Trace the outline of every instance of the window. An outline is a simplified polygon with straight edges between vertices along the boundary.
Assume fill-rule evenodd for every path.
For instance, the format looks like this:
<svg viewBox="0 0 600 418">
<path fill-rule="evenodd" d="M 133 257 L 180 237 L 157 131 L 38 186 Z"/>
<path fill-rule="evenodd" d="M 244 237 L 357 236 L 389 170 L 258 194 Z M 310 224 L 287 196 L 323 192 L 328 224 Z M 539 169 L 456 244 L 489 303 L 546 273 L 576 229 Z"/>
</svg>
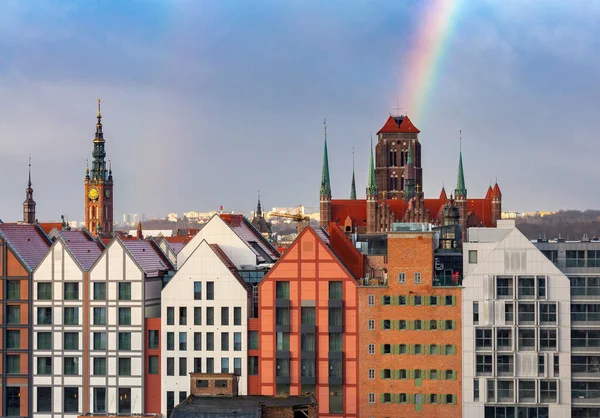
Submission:
<svg viewBox="0 0 600 418">
<path fill-rule="evenodd" d="M 179 332 L 179 350 L 182 351 L 186 351 L 187 349 L 187 332 Z"/>
<path fill-rule="evenodd" d="M 585 267 L 585 250 L 566 250 L 566 267 Z"/>
<path fill-rule="evenodd" d="M 557 351 L 557 329 L 550 329 L 540 328 L 540 350 L 545 351 Z"/>
<path fill-rule="evenodd" d="M 518 318 L 519 324 L 535 324 L 535 303 L 518 303 Z"/>
<path fill-rule="evenodd" d="M 399 272 L 398 275 L 398 282 L 402 284 L 405 284 L 406 282 L 406 273 L 404 272 Z"/>
<path fill-rule="evenodd" d="M 125 282 L 120 282 L 118 285 L 118 296 L 119 300 L 131 300 L 131 283 Z"/>
<path fill-rule="evenodd" d="M 93 321 L 94 325 L 106 325 L 106 308 L 104 307 L 94 307 L 93 310 Z"/>
<path fill-rule="evenodd" d="M 421 306 L 422 304 L 422 296 L 413 296 L 413 305 L 416 306 Z"/>
<path fill-rule="evenodd" d="M 7 403 L 6 401 L 7 409 L 7 415 L 12 416 L 20 416 L 20 406 L 21 402 L 20 401 L 21 397 L 20 393 L 21 391 L 21 387 L 10 387 L 10 386 L 6 388 L 7 398 Z"/>
<path fill-rule="evenodd" d="M 402 370 L 398 370 L 398 379 L 404 380 L 409 379 L 409 371 L 405 369 L 400 369 Z"/>
<path fill-rule="evenodd" d="M 514 307 L 513 303 L 505 303 L 505 324 L 509 325 L 513 324 L 514 318 Z"/>
<path fill-rule="evenodd" d="M 421 320 L 414 320 L 413 323 L 413 330 L 421 330 L 423 329 L 422 322 Z"/>
<path fill-rule="evenodd" d="M 538 355 L 538 374 L 539 376 L 543 376 L 545 373 L 545 357 L 542 353 L 542 355 Z"/>
<path fill-rule="evenodd" d="M 381 320 L 382 324 L 381 325 L 383 330 L 391 330 L 392 328 L 392 321 L 390 320 Z"/>
<path fill-rule="evenodd" d="M 512 329 L 497 329 L 497 350 L 502 351 L 510 351 L 512 348 Z"/>
<path fill-rule="evenodd" d="M 248 334 L 248 349 L 253 350 L 257 350 L 259 347 L 258 331 L 249 331 Z"/>
<path fill-rule="evenodd" d="M 102 376 L 106 375 L 106 358 L 100 357 L 94 357 L 93 360 L 93 375 L 98 376 Z"/>
<path fill-rule="evenodd" d="M 415 272 L 414 275 L 414 283 L 417 284 L 421 284 L 421 273 L 419 272 Z"/>
<path fill-rule="evenodd" d="M 438 321 L 434 320 L 430 320 L 429 323 L 429 330 L 438 330 Z"/>
<path fill-rule="evenodd" d="M 201 332 L 194 332 L 194 350 L 197 351 L 201 351 L 202 349 L 202 336 Z"/>
<path fill-rule="evenodd" d="M 385 306 L 389 306 L 393 305 L 393 300 L 391 296 L 389 296 L 385 295 L 387 296 L 382 296 L 381 304 Z"/>
<path fill-rule="evenodd" d="M 455 321 L 451 320 L 444 320 L 443 325 L 443 330 L 456 330 Z"/>
<path fill-rule="evenodd" d="M 194 282 L 194 300 L 201 300 L 202 298 L 202 282 Z"/>
<path fill-rule="evenodd" d="M 456 353 L 456 347 L 453 345 L 446 345 L 445 348 L 445 354 L 448 355 L 455 355 Z"/>
<path fill-rule="evenodd" d="M 259 368 L 258 357 L 256 356 L 250 356 L 248 359 L 248 374 L 251 375 L 258 375 Z"/>
<path fill-rule="evenodd" d="M 179 310 L 179 325 L 187 325 L 187 308 L 185 307 L 180 307 Z"/>
<path fill-rule="evenodd" d="M 538 298 L 543 299 L 547 298 L 546 297 L 546 278 L 543 276 L 538 276 L 537 279 L 538 292 L 537 293 Z"/>
<path fill-rule="evenodd" d="M 17 349 L 21 348 L 20 345 L 20 330 L 8 330 L 7 333 L 7 347 L 5 348 L 12 349 Z"/>
<path fill-rule="evenodd" d="M 37 375 L 48 375 L 52 374 L 52 358 L 50 357 L 38 357 L 37 360 Z"/>
<path fill-rule="evenodd" d="M 436 345 L 430 345 L 429 348 L 429 354 L 432 355 L 438 355 L 439 353 L 439 347 Z"/>
<path fill-rule="evenodd" d="M 64 332 L 63 336 L 64 340 L 64 350 L 78 350 L 79 348 L 79 334 L 76 332 Z"/>
<path fill-rule="evenodd" d="M 241 333 L 239 332 L 235 332 L 233 333 L 234 337 L 234 351 L 241 351 L 242 349 Z"/>
<path fill-rule="evenodd" d="M 332 352 L 341 352 L 342 350 L 343 342 L 342 333 L 330 333 L 329 336 L 329 351 Z"/>
<path fill-rule="evenodd" d="M 419 355 L 420 354 L 424 354 L 424 352 L 423 345 L 417 344 L 416 343 L 413 347 L 413 354 Z"/>
<path fill-rule="evenodd" d="M 444 305 L 447 306 L 454 306 L 455 304 L 455 296 L 448 295 L 444 297 Z"/>
<path fill-rule="evenodd" d="M 368 306 L 375 306 L 375 296 L 373 295 L 368 295 Z"/>
<path fill-rule="evenodd" d="M 413 376 L 414 380 L 418 380 L 423 378 L 423 374 L 422 370 L 416 369 L 413 372 Z"/>
<path fill-rule="evenodd" d="M 167 325 L 174 325 L 174 307 L 167 307 Z"/>
<path fill-rule="evenodd" d="M 221 373 L 229 373 L 229 359 L 227 358 L 222 358 L 221 361 Z"/>
<path fill-rule="evenodd" d="M 64 283 L 64 300 L 79 300 L 79 283 Z"/>
<path fill-rule="evenodd" d="M 535 351 L 535 329 L 519 328 L 518 331 L 518 350 L 527 351 Z"/>
<path fill-rule="evenodd" d="M 237 326 L 242 325 L 242 320 L 241 307 L 234 307 L 234 325 Z"/>
<path fill-rule="evenodd" d="M 229 325 L 229 308 L 227 307 L 221 307 L 221 324 L 222 326 L 226 326 Z"/>
<path fill-rule="evenodd" d="M 328 317 L 329 321 L 329 327 L 343 327 L 343 309 L 340 307 L 329 307 L 329 313 Z M 287 310 L 286 318 L 287 318 L 286 322 L 282 325 L 289 325 L 289 310 Z"/>
<path fill-rule="evenodd" d="M 65 357 L 63 360 L 63 371 L 65 375 L 79 375 L 79 359 L 75 357 Z"/>
<path fill-rule="evenodd" d="M 106 388 L 102 387 L 95 387 L 93 394 L 93 413 L 106 413 Z"/>
<path fill-rule="evenodd" d="M 519 397 L 518 402 L 535 402 L 536 398 L 535 393 L 535 381 L 519 380 Z"/>
<path fill-rule="evenodd" d="M 543 403 L 556 403 L 557 399 L 557 381 L 550 381 L 540 380 L 540 401 Z"/>
<path fill-rule="evenodd" d="M 439 371 L 435 369 L 431 369 L 430 371 L 429 369 L 429 379 L 432 380 L 439 380 L 440 377 L 439 372 Z"/>
<path fill-rule="evenodd" d="M 102 282 L 94 282 L 93 285 L 93 299 L 96 300 L 106 300 L 106 283 Z"/>
<path fill-rule="evenodd" d="M 315 352 L 316 350 L 316 338 L 314 333 L 302 333 L 301 336 L 301 351 L 306 352 Z"/>
<path fill-rule="evenodd" d="M 202 308 L 200 307 L 194 307 L 194 325 L 202 325 Z"/>
<path fill-rule="evenodd" d="M 496 280 L 497 293 L 497 297 L 501 299 L 513 299 L 513 277 L 502 277 L 498 276 Z"/>
<path fill-rule="evenodd" d="M 149 374 L 158 374 L 159 367 L 158 356 L 150 356 L 148 357 L 149 361 L 148 366 Z"/>
<path fill-rule="evenodd" d="M 276 284 L 276 299 L 281 299 L 285 300 L 289 299 L 290 290 L 290 283 L 287 281 L 277 281 Z"/>
<path fill-rule="evenodd" d="M 375 330 L 375 320 L 370 319 L 369 321 L 368 319 L 368 330 Z"/>
<path fill-rule="evenodd" d="M 474 379 L 473 384 L 473 400 L 476 402 L 480 401 L 479 400 L 479 379 Z"/>
<path fill-rule="evenodd" d="M 374 380 L 375 378 L 375 369 L 369 369 L 368 372 L 368 377 L 370 380 Z"/>
<path fill-rule="evenodd" d="M 492 355 L 476 355 L 476 375 L 492 375 Z"/>
<path fill-rule="evenodd" d="M 400 296 L 398 296 L 398 305 L 401 306 L 406 306 L 407 304 L 407 297 L 402 295 Z"/>
<path fill-rule="evenodd" d="M 212 332 L 207 332 L 206 335 L 206 350 L 209 351 L 214 351 L 214 333 Z"/>
<path fill-rule="evenodd" d="M 241 363 L 242 359 L 240 358 L 234 358 L 234 373 L 239 376 L 242 374 L 242 368 Z"/>
<path fill-rule="evenodd" d="M 393 371 L 390 369 L 382 369 L 381 372 L 381 378 L 384 379 L 392 379 L 393 377 Z"/>
<path fill-rule="evenodd" d="M 107 333 L 105 332 L 93 332 L 93 349 L 96 350 L 106 350 L 107 348 Z"/>
<path fill-rule="evenodd" d="M 314 307 L 302 307 L 301 310 L 301 325 L 316 325 L 316 312 Z"/>
<path fill-rule="evenodd" d="M 381 396 L 381 403 L 391 403 L 393 399 L 391 398 L 393 398 L 391 393 L 383 393 Z"/>
<path fill-rule="evenodd" d="M 52 308 L 48 307 L 41 307 L 37 309 L 38 315 L 38 324 L 41 325 L 51 325 L 52 323 Z"/>
<path fill-rule="evenodd" d="M 118 324 L 121 325 L 131 325 L 131 308 L 126 307 L 128 308 L 118 308 Z"/>
<path fill-rule="evenodd" d="M 63 308 L 63 321 L 64 325 L 78 325 L 79 323 L 79 309 L 75 307 L 67 307 Z"/>
<path fill-rule="evenodd" d="M 194 367 L 193 369 L 194 373 L 202 373 L 202 368 L 201 364 L 203 359 L 195 357 L 197 358 L 194 358 Z"/>
<path fill-rule="evenodd" d="M 173 357 L 169 357 L 168 359 L 167 357 L 167 376 L 174 376 L 174 359 Z"/>
<path fill-rule="evenodd" d="M 180 358 L 179 359 L 179 376 L 186 376 L 187 374 L 187 358 L 183 357 L 182 357 Z"/>
<path fill-rule="evenodd" d="M 12 325 L 20 324 L 20 306 L 18 305 L 10 305 L 8 306 L 7 307 L 7 324 Z"/>
<path fill-rule="evenodd" d="M 399 350 L 398 349 L 399 354 L 408 354 L 408 345 L 404 344 L 400 344 L 398 348 Z"/>
<path fill-rule="evenodd" d="M 37 349 L 40 350 L 51 350 L 52 348 L 52 333 L 50 332 L 38 332 L 37 335 Z"/>
<path fill-rule="evenodd" d="M 174 391 L 167 391 L 167 416 L 170 416 L 171 413 L 173 408 L 174 408 L 175 404 L 174 397 L 175 399 Z"/>
<path fill-rule="evenodd" d="M 18 280 L 7 280 L 7 284 L 8 290 L 7 299 L 10 300 L 19 300 L 20 298 L 20 281 Z"/>
<path fill-rule="evenodd" d="M 118 405 L 118 414 L 129 414 L 131 411 L 131 388 L 119 388 L 118 391 L 119 400 Z"/>
<path fill-rule="evenodd" d="M 7 367 L 7 373 L 12 374 L 19 374 L 20 372 L 20 355 L 6 355 Z"/>
<path fill-rule="evenodd" d="M 455 378 L 455 372 L 452 370 L 445 370 L 444 379 L 447 380 L 454 380 Z"/>
<path fill-rule="evenodd" d="M 214 373 L 214 358 L 208 357 L 206 360 L 206 373 Z"/>
<path fill-rule="evenodd" d="M 149 330 L 148 333 L 148 348 L 151 349 L 158 349 L 159 347 L 159 331 L 157 330 Z"/>
<path fill-rule="evenodd" d="M 407 330 L 408 328 L 408 324 L 406 320 L 398 320 L 398 329 L 401 330 Z"/>
<path fill-rule="evenodd" d="M 476 349 L 480 349 L 485 350 L 485 349 L 492 350 L 492 329 L 484 329 L 476 328 Z"/>
<path fill-rule="evenodd" d="M 373 344 L 369 344 L 368 347 L 368 354 L 375 354 L 375 345 Z"/>
<path fill-rule="evenodd" d="M 209 300 L 214 300 L 214 282 L 211 281 L 206 283 L 206 299 Z"/>
<path fill-rule="evenodd" d="M 206 310 L 206 325 L 214 325 L 214 308 L 212 307 L 207 307 Z"/>
<path fill-rule="evenodd" d="M 429 305 L 432 306 L 437 306 L 439 304 L 438 301 L 438 296 L 429 296 Z"/>
<path fill-rule="evenodd" d="M 533 277 L 528 277 L 518 276 L 518 297 L 521 299 L 531 299 L 535 298 L 535 281 Z"/>
<path fill-rule="evenodd" d="M 473 302 L 473 324 L 475 325 L 479 324 L 479 303 L 477 302 Z"/>
<path fill-rule="evenodd" d="M 469 250 L 468 252 L 468 256 L 469 264 L 475 264 L 478 262 L 477 255 L 477 250 Z"/>
<path fill-rule="evenodd" d="M 343 296 L 343 291 L 342 282 L 340 281 L 330 281 L 329 284 L 329 299 L 332 300 L 342 300 Z"/>
<path fill-rule="evenodd" d="M 74 413 L 78 412 L 79 406 L 78 407 L 79 402 L 78 389 L 77 387 L 65 387 L 64 389 L 63 408 L 63 412 L 67 413 L 69 412 Z"/>
<path fill-rule="evenodd" d="M 368 402 L 372 404 L 375 403 L 375 393 L 369 393 L 368 396 Z"/>
<path fill-rule="evenodd" d="M 167 332 L 167 350 L 169 351 L 173 351 L 174 349 L 174 332 Z"/>
<path fill-rule="evenodd" d="M 118 375 L 121 376 L 131 376 L 131 359 L 129 358 L 119 358 L 118 361 Z"/>
<path fill-rule="evenodd" d="M 556 303 L 540 303 L 540 321 L 542 325 L 547 324 L 556 324 L 557 312 L 557 307 Z"/>
<path fill-rule="evenodd" d="M 436 394 L 430 394 L 429 397 L 429 403 L 432 404 L 438 404 L 439 402 L 439 396 Z"/>
<path fill-rule="evenodd" d="M 554 376 L 557 377 L 559 376 L 559 356 L 558 354 L 554 354 L 553 358 L 554 362 Z"/>
<path fill-rule="evenodd" d="M 52 387 L 37 387 L 37 412 L 52 412 Z"/>
<path fill-rule="evenodd" d="M 183 402 L 187 397 L 187 392 L 185 391 L 180 391 L 179 394 L 179 403 Z"/>
<path fill-rule="evenodd" d="M 393 352 L 393 346 L 390 344 L 384 344 L 381 346 L 382 354 L 392 354 Z"/>
<path fill-rule="evenodd" d="M 500 376 L 509 376 L 513 375 L 514 363 L 513 354 L 509 355 L 497 355 L 497 374 Z"/>
<path fill-rule="evenodd" d="M 229 351 L 229 333 L 225 332 L 223 333 L 221 333 L 221 351 Z"/>
<path fill-rule="evenodd" d="M 48 282 L 41 282 L 37 284 L 38 296 L 38 300 L 51 300 L 52 298 L 52 283 Z"/>
</svg>

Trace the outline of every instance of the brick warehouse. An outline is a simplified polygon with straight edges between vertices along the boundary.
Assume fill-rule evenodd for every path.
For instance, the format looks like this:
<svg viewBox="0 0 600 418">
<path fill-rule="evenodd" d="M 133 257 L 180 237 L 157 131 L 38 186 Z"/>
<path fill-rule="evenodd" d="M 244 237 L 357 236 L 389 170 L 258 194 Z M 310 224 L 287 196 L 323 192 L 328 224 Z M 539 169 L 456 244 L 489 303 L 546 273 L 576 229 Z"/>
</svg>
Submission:
<svg viewBox="0 0 600 418">
<path fill-rule="evenodd" d="M 359 397 L 361 417 L 461 416 L 461 289 L 456 286 L 439 286 L 433 281 L 434 251 L 433 233 L 429 225 L 422 225 L 423 232 L 390 232 L 387 236 L 387 251 L 385 256 L 369 256 L 369 264 L 373 269 L 359 290 Z M 382 278 L 374 279 L 378 275 Z"/>
</svg>

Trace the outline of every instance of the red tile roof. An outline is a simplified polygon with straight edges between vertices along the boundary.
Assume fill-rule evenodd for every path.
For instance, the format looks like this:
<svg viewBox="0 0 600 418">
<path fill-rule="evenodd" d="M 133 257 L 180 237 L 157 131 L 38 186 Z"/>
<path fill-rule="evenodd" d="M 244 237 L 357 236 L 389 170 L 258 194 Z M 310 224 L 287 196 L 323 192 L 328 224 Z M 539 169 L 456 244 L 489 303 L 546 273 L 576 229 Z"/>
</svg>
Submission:
<svg viewBox="0 0 600 418">
<path fill-rule="evenodd" d="M 394 117 L 390 115 L 386 121 L 384 125 L 376 134 L 385 133 L 419 133 L 421 130 L 417 129 L 407 115 L 402 116 Z"/>
<path fill-rule="evenodd" d="M 443 186 L 440 194 L 439 199 L 444 201 L 448 200 L 448 198 L 444 187 Z"/>
<path fill-rule="evenodd" d="M 420 131 L 421 130 L 417 129 L 409 118 L 406 114 L 403 118 L 401 123 L 399 127 L 400 131 L 400 132 L 407 133 L 419 133 Z"/>
<path fill-rule="evenodd" d="M 257 230 L 247 218 L 240 214 L 219 214 L 220 217 L 234 232 L 241 239 L 249 246 L 256 255 L 259 263 L 269 263 L 277 261 L 279 259 L 280 255 L 276 248 Z"/>
<path fill-rule="evenodd" d="M 37 225 L 33 224 L 1 223 L 0 226 L 0 236 L 4 237 L 5 241 L 10 245 L 15 253 L 21 260 L 26 268 L 31 272 L 37 267 L 47 252 L 52 243 L 45 233 L 42 228 Z"/>
<path fill-rule="evenodd" d="M 49 222 L 45 223 L 39 223 L 40 227 L 43 229 L 46 234 L 49 234 L 51 230 L 55 228 L 58 230 L 62 230 L 63 226 L 61 222 L 56 222 L 52 223 Z"/>
<path fill-rule="evenodd" d="M 134 259 L 140 266 L 144 272 L 149 277 L 155 277 L 159 276 L 166 271 L 174 270 L 172 265 L 153 240 L 121 240 L 122 243 Z"/>
<path fill-rule="evenodd" d="M 493 190 L 491 186 L 489 186 L 485 196 L 486 200 L 487 198 L 491 198 L 493 194 Z"/>
<path fill-rule="evenodd" d="M 95 241 L 91 235 L 86 231 L 67 231 L 63 230 L 59 232 L 63 241 L 76 260 L 84 271 L 89 271 L 98 258 L 102 255 L 103 248 L 99 242 Z"/>
<path fill-rule="evenodd" d="M 340 260 L 352 274 L 357 279 L 364 277 L 364 255 L 354 246 L 350 240 L 340 228 L 340 227 L 333 223 L 331 223 L 328 229 L 329 235 L 329 245 L 332 250 Z"/>
<path fill-rule="evenodd" d="M 501 197 L 502 195 L 501 191 L 498 184 L 496 183 L 493 190 L 494 193 L 492 197 Z"/>
</svg>

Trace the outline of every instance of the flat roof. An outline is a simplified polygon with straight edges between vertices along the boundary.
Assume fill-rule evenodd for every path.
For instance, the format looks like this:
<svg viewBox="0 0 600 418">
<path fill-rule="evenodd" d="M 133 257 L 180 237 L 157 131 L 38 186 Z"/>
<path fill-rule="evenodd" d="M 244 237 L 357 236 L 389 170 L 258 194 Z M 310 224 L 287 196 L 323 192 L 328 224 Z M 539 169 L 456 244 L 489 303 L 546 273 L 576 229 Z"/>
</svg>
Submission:
<svg viewBox="0 0 600 418">
<path fill-rule="evenodd" d="M 312 396 L 294 396 L 284 397 L 262 396 L 240 396 L 236 397 L 202 396 L 190 396 L 176 407 L 171 414 L 170 418 L 196 418 L 211 417 L 215 416 L 220 417 L 232 416 L 239 417 L 260 417 L 259 408 L 262 405 L 269 407 L 306 407 L 317 402 Z"/>
</svg>

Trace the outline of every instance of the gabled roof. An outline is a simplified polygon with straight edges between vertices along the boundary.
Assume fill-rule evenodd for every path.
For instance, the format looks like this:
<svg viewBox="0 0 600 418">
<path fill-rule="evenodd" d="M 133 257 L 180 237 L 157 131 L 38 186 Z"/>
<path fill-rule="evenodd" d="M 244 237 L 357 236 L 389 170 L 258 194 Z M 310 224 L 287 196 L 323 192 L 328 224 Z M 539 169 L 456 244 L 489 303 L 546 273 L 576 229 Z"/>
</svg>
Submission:
<svg viewBox="0 0 600 418">
<path fill-rule="evenodd" d="M 390 115 L 386 121 L 384 125 L 376 134 L 385 133 L 419 133 L 421 130 L 417 129 L 407 115 L 399 116 L 394 117 Z"/>
<path fill-rule="evenodd" d="M 63 226 L 64 225 L 60 222 L 47 222 L 43 223 L 39 223 L 40 227 L 43 229 L 46 234 L 49 234 L 51 230 L 55 229 L 60 230 L 62 230 Z"/>
<path fill-rule="evenodd" d="M 24 266 L 30 273 L 34 270 L 45 256 L 52 243 L 41 227 L 35 224 L 0 223 L 0 234 L 10 246 L 13 250 L 16 256 L 23 262 Z"/>
<path fill-rule="evenodd" d="M 230 271 L 237 280 L 248 290 L 248 286 L 239 274 L 237 269 L 233 262 L 229 258 L 225 253 L 219 246 L 218 244 L 209 244 L 210 247 L 216 255 Z"/>
<path fill-rule="evenodd" d="M 162 272 L 174 270 L 173 266 L 155 242 L 150 240 L 122 240 L 119 238 L 115 238 L 120 240 L 123 245 L 128 251 L 133 258 L 148 277 L 158 277 Z"/>
<path fill-rule="evenodd" d="M 329 229 L 329 234 L 327 242 L 329 246 L 339 259 L 353 275 L 356 278 L 362 278 L 364 274 L 364 256 L 354 245 L 338 225 L 331 223 Z"/>
<path fill-rule="evenodd" d="M 250 247 L 257 257 L 258 263 L 271 263 L 276 261 L 279 259 L 280 255 L 276 248 L 258 231 L 246 217 L 240 214 L 219 214 L 220 218 L 229 226 L 234 233 Z"/>
<path fill-rule="evenodd" d="M 103 245 L 94 239 L 86 230 L 78 231 L 73 231 L 57 230 L 64 244 L 84 271 L 89 271 L 96 261 L 101 256 L 103 249 Z"/>
<path fill-rule="evenodd" d="M 486 200 L 487 199 L 491 198 L 493 194 L 493 190 L 491 186 L 489 186 L 485 196 Z"/>
<path fill-rule="evenodd" d="M 443 200 L 444 201 L 448 200 L 448 198 L 444 187 L 442 187 L 439 198 L 439 200 Z"/>
</svg>

